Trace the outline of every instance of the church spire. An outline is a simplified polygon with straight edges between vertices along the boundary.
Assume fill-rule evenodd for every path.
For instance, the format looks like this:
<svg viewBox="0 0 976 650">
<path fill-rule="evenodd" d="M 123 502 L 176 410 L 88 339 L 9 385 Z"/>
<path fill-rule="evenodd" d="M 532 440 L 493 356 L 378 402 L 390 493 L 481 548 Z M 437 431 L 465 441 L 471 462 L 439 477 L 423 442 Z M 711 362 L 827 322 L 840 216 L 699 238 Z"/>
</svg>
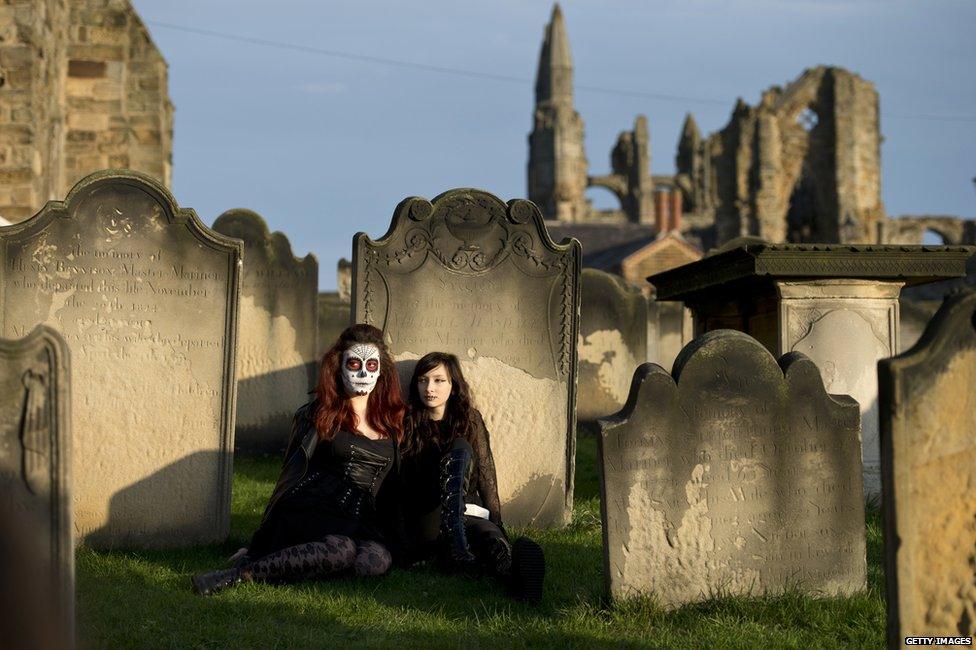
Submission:
<svg viewBox="0 0 976 650">
<path fill-rule="evenodd" d="M 561 8 L 556 4 L 544 33 L 544 40 L 539 60 L 536 83 L 536 100 L 533 115 L 533 130 L 529 136 L 528 197 L 539 206 L 546 218 L 569 222 L 586 220 L 590 213 L 590 207 L 585 195 L 588 167 L 584 149 L 583 121 L 573 106 L 572 63 L 566 29 Z"/>
<path fill-rule="evenodd" d="M 540 104 L 548 102 L 573 104 L 573 86 L 572 82 L 573 70 L 569 42 L 560 5 L 555 3 L 550 20 L 545 30 L 543 46 L 540 55 L 536 83 L 536 103 Z"/>
</svg>

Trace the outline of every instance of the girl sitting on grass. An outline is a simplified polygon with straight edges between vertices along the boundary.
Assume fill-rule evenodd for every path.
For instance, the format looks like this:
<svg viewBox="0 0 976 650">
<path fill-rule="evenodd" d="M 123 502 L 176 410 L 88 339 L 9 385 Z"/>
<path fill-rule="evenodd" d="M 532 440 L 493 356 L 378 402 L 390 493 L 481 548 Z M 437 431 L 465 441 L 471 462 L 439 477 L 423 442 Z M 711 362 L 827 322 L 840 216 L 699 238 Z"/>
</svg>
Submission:
<svg viewBox="0 0 976 650">
<path fill-rule="evenodd" d="M 403 503 L 409 539 L 420 560 L 437 556 L 448 569 L 471 573 L 485 573 L 504 579 L 516 597 L 533 602 L 541 600 L 545 566 L 542 548 L 527 538 L 519 538 L 513 547 L 502 525 L 494 462 L 484 421 L 479 411 L 473 408 L 471 394 L 456 355 L 433 351 L 421 358 L 415 367 L 409 388 L 410 413 L 406 421 L 402 469 Z"/>
<path fill-rule="evenodd" d="M 360 324 L 345 329 L 322 359 L 314 400 L 297 411 L 282 471 L 251 544 L 233 568 L 193 575 L 193 591 L 206 596 L 244 581 L 287 582 L 322 578 L 351 568 L 362 577 L 386 574 L 392 563 L 391 548 L 399 551 L 398 508 L 393 505 L 403 418 L 406 411 L 395 366 L 377 327 Z"/>
</svg>

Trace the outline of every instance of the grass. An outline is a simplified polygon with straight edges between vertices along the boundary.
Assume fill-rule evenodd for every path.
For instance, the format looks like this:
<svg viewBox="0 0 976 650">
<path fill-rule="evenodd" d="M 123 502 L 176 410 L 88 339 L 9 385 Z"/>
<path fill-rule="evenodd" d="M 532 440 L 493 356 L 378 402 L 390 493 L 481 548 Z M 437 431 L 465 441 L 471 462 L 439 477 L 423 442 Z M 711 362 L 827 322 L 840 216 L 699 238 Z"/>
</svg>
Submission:
<svg viewBox="0 0 976 650">
<path fill-rule="evenodd" d="M 758 598 L 725 598 L 665 612 L 646 598 L 608 604 L 603 599 L 602 557 L 595 439 L 582 437 L 578 444 L 576 502 L 572 524 L 563 531 L 530 531 L 546 550 L 548 566 L 544 604 L 535 607 L 513 602 L 493 582 L 441 575 L 432 569 L 398 570 L 379 580 L 348 578 L 286 586 L 247 584 L 208 599 L 196 596 L 189 590 L 189 574 L 219 566 L 234 549 L 245 543 L 257 523 L 280 466 L 277 459 L 236 459 L 231 536 L 223 546 L 171 551 L 96 551 L 80 547 L 77 556 L 78 633 L 82 647 L 103 648 L 151 647 L 170 648 L 249 647 L 271 648 L 348 646 L 357 647 L 670 647 L 748 648 L 759 647 L 883 647 L 884 617 L 881 520 L 877 508 L 867 508 L 868 590 L 854 597 L 817 599 L 795 594 Z"/>
</svg>

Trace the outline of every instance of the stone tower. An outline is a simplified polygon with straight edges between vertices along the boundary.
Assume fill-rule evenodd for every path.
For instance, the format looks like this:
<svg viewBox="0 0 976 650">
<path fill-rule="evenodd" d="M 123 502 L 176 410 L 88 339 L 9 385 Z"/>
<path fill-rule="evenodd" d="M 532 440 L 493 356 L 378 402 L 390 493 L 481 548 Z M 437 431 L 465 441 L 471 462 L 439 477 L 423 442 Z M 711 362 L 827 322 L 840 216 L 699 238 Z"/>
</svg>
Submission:
<svg viewBox="0 0 976 650">
<path fill-rule="evenodd" d="M 589 215 L 590 209 L 585 193 L 587 186 L 587 162 L 583 144 L 584 128 L 582 119 L 575 109 L 573 101 L 573 70 L 568 38 L 561 9 L 557 3 L 545 31 L 536 80 L 534 121 L 533 130 L 529 136 L 528 197 L 540 207 L 546 218 L 567 222 L 583 221 Z"/>
<path fill-rule="evenodd" d="M 34 215 L 49 199 L 61 199 L 77 181 L 92 172 L 104 168 L 128 168 L 150 174 L 169 187 L 171 178 L 173 107 L 167 93 L 167 64 L 128 0 L 7 0 L 0 9 L 0 140 L 0 217 L 15 223 Z"/>
<path fill-rule="evenodd" d="M 587 184 L 591 187 L 604 187 L 614 193 L 620 202 L 621 207 L 616 220 L 634 223 L 655 223 L 654 202 L 654 190 L 651 173 L 648 123 L 645 116 L 639 115 L 635 118 L 634 129 L 620 133 L 616 144 L 611 153 L 611 162 L 612 174 L 588 177 Z M 609 215 L 600 215 L 603 220 Z"/>
</svg>

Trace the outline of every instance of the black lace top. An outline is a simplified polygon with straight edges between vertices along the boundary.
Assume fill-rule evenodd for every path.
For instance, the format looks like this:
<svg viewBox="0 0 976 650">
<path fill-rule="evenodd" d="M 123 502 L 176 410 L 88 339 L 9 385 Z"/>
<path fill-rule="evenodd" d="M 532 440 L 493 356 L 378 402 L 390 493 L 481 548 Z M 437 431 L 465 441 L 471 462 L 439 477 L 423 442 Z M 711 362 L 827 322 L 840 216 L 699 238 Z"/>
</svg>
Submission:
<svg viewBox="0 0 976 650">
<path fill-rule="evenodd" d="M 252 539 L 251 554 L 256 557 L 271 551 L 302 543 L 321 540 L 327 535 L 346 535 L 358 540 L 386 541 L 381 529 L 386 529 L 377 512 L 377 497 L 394 463 L 396 452 L 394 442 L 389 439 L 372 440 L 341 429 L 330 441 L 319 441 L 308 463 L 307 470 L 300 480 L 284 493 Z"/>
<path fill-rule="evenodd" d="M 403 503 L 408 516 L 422 515 L 437 507 L 440 501 L 439 470 L 440 460 L 451 443 L 447 443 L 443 448 L 433 444 L 426 444 L 420 452 L 403 456 L 402 467 L 404 492 Z M 486 426 L 480 412 L 475 410 L 470 443 L 474 452 L 475 472 L 472 485 L 466 501 L 480 505 L 488 510 L 490 521 L 498 525 L 502 524 L 495 466 Z M 431 424 L 440 427 L 447 426 L 445 419 Z M 450 439 L 451 435 L 440 437 Z"/>
</svg>

